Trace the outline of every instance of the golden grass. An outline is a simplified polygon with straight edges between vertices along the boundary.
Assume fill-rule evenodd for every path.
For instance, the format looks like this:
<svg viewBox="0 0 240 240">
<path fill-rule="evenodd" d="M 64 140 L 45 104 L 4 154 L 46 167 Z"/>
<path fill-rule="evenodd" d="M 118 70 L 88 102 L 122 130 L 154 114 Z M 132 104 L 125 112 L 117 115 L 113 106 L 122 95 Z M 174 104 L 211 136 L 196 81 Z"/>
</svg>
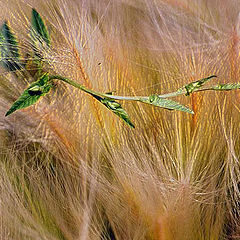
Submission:
<svg viewBox="0 0 240 240">
<path fill-rule="evenodd" d="M 136 126 L 135 130 L 131 129 L 118 118 L 92 98 L 70 86 L 57 82 L 53 91 L 35 106 L 17 112 L 6 118 L 4 114 L 31 79 L 7 73 L 1 67 L 0 90 L 0 154 L 0 198 L 1 240 L 19 239 L 44 240 L 108 239 L 127 240 L 211 240 L 240 238 L 239 209 L 240 192 L 239 137 L 240 109 L 237 104 L 240 96 L 238 91 L 222 93 L 199 93 L 176 99 L 194 109 L 195 115 L 155 108 L 140 103 L 122 102 Z M 29 53 L 29 21 L 32 7 L 36 8 L 46 22 L 52 38 L 53 51 L 43 53 L 49 65 L 45 68 L 53 73 L 58 73 L 101 92 L 116 91 L 120 95 L 147 95 L 173 91 L 187 83 L 214 74 L 219 75 L 215 82 L 239 82 L 239 17 L 240 5 L 234 0 L 227 1 L 153 0 L 82 1 L 66 0 L 38 1 L 31 0 L 19 1 L 1 1 L 0 20 L 8 19 L 20 43 L 22 54 Z"/>
</svg>

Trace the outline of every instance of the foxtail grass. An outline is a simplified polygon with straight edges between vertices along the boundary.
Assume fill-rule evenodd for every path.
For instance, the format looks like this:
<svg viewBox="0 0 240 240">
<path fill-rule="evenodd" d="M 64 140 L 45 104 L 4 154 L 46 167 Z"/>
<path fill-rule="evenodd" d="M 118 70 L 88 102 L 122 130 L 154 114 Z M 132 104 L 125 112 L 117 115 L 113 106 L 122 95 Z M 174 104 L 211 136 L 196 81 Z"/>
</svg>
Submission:
<svg viewBox="0 0 240 240">
<path fill-rule="evenodd" d="M 135 129 L 127 128 L 112 112 L 108 111 L 93 98 L 61 82 L 55 82 L 51 97 L 47 96 L 34 106 L 16 112 L 8 117 L 3 117 L 12 104 L 33 80 L 27 73 L 9 72 L 1 66 L 0 73 L 0 184 L 0 240 L 77 240 L 113 240 L 146 240 L 201 240 L 240 239 L 239 208 L 240 155 L 239 139 L 240 109 L 238 105 L 240 91 L 222 92 L 206 91 L 178 97 L 182 103 L 194 110 L 195 115 L 161 109 L 139 103 L 121 102 L 135 121 Z M 36 9 L 43 18 L 51 36 L 52 50 L 40 49 L 48 71 L 64 76 L 88 87 L 104 93 L 114 91 L 119 95 L 144 96 L 172 92 L 189 83 L 207 76 L 215 75 L 219 77 L 212 80 L 215 84 L 239 82 L 240 74 L 238 69 L 239 55 L 239 19 L 240 5 L 235 1 L 193 1 L 187 0 L 173 1 L 169 0 L 149 1 L 140 0 L 94 1 L 54 0 L 50 1 L 18 0 L 1 1 L 0 15 L 2 23 L 7 19 L 18 39 L 20 50 L 24 60 L 29 54 L 31 43 L 29 29 L 32 8 Z"/>
</svg>

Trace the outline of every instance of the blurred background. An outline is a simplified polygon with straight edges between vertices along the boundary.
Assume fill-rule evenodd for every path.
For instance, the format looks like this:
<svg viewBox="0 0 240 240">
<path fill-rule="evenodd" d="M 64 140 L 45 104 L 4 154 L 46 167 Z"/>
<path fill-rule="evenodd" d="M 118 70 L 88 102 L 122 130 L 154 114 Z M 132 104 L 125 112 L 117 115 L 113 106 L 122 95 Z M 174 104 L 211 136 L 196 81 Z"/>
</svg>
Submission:
<svg viewBox="0 0 240 240">
<path fill-rule="evenodd" d="M 238 103 L 240 96 L 238 90 L 227 92 L 201 92 L 173 99 L 193 109 L 195 115 L 152 107 L 141 103 L 122 101 L 122 105 L 137 128 L 132 129 L 119 118 L 90 96 L 64 83 L 56 81 L 51 93 L 40 100 L 36 105 L 18 111 L 7 117 L 3 116 L 33 79 L 34 65 L 31 61 L 31 50 L 30 29 L 32 8 L 36 9 L 42 17 L 49 32 L 51 40 L 51 51 L 40 49 L 44 57 L 44 69 L 52 74 L 58 74 L 69 78 L 89 88 L 102 92 L 114 91 L 115 95 L 134 96 L 148 96 L 155 93 L 162 94 L 174 91 L 186 84 L 211 75 L 217 75 L 213 83 L 239 82 L 240 5 L 238 0 L 86 0 L 1 0 L 0 16 L 1 24 L 7 20 L 18 41 L 22 59 L 30 59 L 26 66 L 26 71 L 9 72 L 2 65 L 0 69 L 0 234 L 0 240 L 103 240 L 199 240 L 240 239 L 239 202 L 240 194 L 239 190 L 240 172 L 239 158 L 240 150 L 239 140 L 240 110 Z"/>
</svg>

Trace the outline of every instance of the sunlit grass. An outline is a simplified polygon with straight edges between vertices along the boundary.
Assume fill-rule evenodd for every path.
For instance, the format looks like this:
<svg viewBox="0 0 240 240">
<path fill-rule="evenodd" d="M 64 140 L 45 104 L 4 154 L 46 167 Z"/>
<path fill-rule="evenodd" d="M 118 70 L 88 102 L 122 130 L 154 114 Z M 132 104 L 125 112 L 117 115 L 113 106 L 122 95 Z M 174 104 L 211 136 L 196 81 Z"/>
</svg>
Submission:
<svg viewBox="0 0 240 240">
<path fill-rule="evenodd" d="M 160 109 L 142 104 L 123 102 L 136 126 L 135 130 L 129 128 L 113 114 L 109 112 L 94 99 L 81 92 L 61 83 L 57 83 L 50 98 L 46 97 L 36 105 L 5 118 L 5 113 L 27 85 L 25 77 L 8 73 L 1 67 L 0 90 L 0 145 L 1 149 L 0 178 L 0 210 L 1 228 L 0 239 L 64 240 L 87 239 L 124 239 L 183 240 L 236 239 L 240 238 L 239 213 L 239 152 L 239 112 L 238 101 L 240 96 L 238 90 L 224 93 L 205 92 L 195 93 L 189 97 L 178 97 L 179 101 L 194 110 L 195 115 Z M 32 7 L 36 8 L 45 20 L 52 38 L 53 50 L 45 56 L 50 65 L 49 69 L 88 87 L 104 92 L 115 91 L 120 95 L 148 95 L 173 91 L 188 83 L 201 78 L 216 74 L 219 78 L 212 80 L 216 83 L 238 82 L 240 75 L 238 68 L 239 58 L 239 16 L 240 6 L 234 1 L 154 1 L 74 1 L 70 0 L 30 1 L 1 1 L 0 15 L 3 22 L 6 18 L 18 37 L 22 54 L 27 54 L 30 46 L 29 21 Z"/>
</svg>

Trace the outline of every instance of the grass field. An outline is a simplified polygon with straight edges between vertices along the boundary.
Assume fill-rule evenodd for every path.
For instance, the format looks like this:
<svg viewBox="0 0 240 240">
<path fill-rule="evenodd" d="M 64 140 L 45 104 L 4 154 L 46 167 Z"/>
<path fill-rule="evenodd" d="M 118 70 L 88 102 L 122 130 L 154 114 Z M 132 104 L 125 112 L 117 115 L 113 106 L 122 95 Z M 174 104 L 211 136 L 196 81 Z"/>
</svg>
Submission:
<svg viewBox="0 0 240 240">
<path fill-rule="evenodd" d="M 188 240 L 227 240 L 240 239 L 240 130 L 239 90 L 224 92 L 200 92 L 174 98 L 194 110 L 195 115 L 153 107 L 145 104 L 125 101 L 120 102 L 135 124 L 134 130 L 92 97 L 62 82 L 57 82 L 49 95 L 41 99 L 36 105 L 18 111 L 9 116 L 3 116 L 32 80 L 24 71 L 9 72 L 1 65 L 0 70 L 0 240 Z M 16 36 L 23 57 L 29 56 L 31 46 L 29 29 L 32 8 L 36 8 L 43 18 L 51 36 L 52 51 L 41 50 L 46 64 L 45 69 L 54 74 L 61 74 L 89 88 L 104 92 L 115 91 L 116 95 L 127 96 L 161 94 L 174 91 L 185 84 L 212 75 L 218 75 L 212 81 L 216 83 L 240 82 L 240 3 L 235 0 L 47 0 L 0 0 L 0 12 L 1 24 L 6 20 Z M 30 63 L 26 68 L 31 72 L 35 71 Z"/>
</svg>

